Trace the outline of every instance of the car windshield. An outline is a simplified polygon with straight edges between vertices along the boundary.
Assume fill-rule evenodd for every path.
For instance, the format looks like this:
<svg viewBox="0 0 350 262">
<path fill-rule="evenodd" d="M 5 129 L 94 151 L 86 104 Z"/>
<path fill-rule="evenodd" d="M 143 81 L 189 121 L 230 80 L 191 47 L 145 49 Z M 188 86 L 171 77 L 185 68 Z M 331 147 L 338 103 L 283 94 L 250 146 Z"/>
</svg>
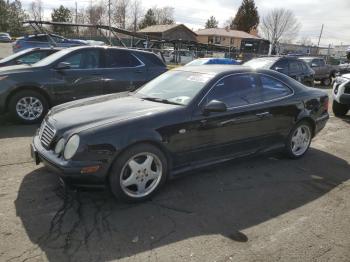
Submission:
<svg viewBox="0 0 350 262">
<path fill-rule="evenodd" d="M 15 53 L 0 60 L 1 63 L 11 61 L 9 60 L 15 59 L 15 58 L 27 53 L 28 53 L 32 50 L 26 49 L 24 50 L 23 50 L 19 52 Z"/>
<path fill-rule="evenodd" d="M 244 63 L 243 65 L 245 66 L 249 66 L 253 68 L 266 68 L 266 69 L 270 68 L 275 61 L 276 60 L 268 59 L 264 59 L 261 58 L 257 59 L 253 59 Z"/>
<path fill-rule="evenodd" d="M 198 59 L 194 60 L 186 64 L 186 66 L 193 66 L 202 65 L 206 63 L 206 61 L 207 63 L 209 59 Z"/>
<path fill-rule="evenodd" d="M 169 103 L 183 105 L 187 105 L 211 79 L 215 76 L 214 74 L 193 72 L 176 70 L 172 70 L 163 74 L 151 81 L 145 85 L 134 94 L 141 98 L 159 102 Z"/>
<path fill-rule="evenodd" d="M 71 52 L 71 49 L 67 48 L 59 51 L 51 55 L 50 55 L 34 64 L 32 65 L 35 66 L 46 66 L 56 61 L 67 54 Z"/>
</svg>

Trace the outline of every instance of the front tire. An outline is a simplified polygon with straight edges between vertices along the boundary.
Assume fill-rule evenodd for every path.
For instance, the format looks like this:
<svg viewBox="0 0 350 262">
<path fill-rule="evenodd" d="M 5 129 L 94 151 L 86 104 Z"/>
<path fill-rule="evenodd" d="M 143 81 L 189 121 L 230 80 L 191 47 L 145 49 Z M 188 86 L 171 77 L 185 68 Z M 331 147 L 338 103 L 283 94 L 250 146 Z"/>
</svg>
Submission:
<svg viewBox="0 0 350 262">
<path fill-rule="evenodd" d="M 301 121 L 293 128 L 288 136 L 285 147 L 286 147 L 286 152 L 289 157 L 293 159 L 297 159 L 300 158 L 305 155 L 310 146 L 312 138 L 312 128 L 310 124 L 306 121 Z"/>
<path fill-rule="evenodd" d="M 141 202 L 153 196 L 166 181 L 168 172 L 168 162 L 163 152 L 158 148 L 149 144 L 139 144 L 129 148 L 118 157 L 113 164 L 109 177 L 109 183 L 111 191 L 116 198 L 129 202 Z"/>
<path fill-rule="evenodd" d="M 349 107 L 347 105 L 341 104 L 334 100 L 333 102 L 332 109 L 335 116 L 341 117 L 346 115 L 349 109 Z"/>
<path fill-rule="evenodd" d="M 9 102 L 9 109 L 10 113 L 14 119 L 22 123 L 27 124 L 33 124 L 41 122 L 44 117 L 48 111 L 48 103 L 45 98 L 39 93 L 35 91 L 29 90 L 24 90 L 26 91 L 21 91 L 14 94 L 11 98 Z"/>
</svg>

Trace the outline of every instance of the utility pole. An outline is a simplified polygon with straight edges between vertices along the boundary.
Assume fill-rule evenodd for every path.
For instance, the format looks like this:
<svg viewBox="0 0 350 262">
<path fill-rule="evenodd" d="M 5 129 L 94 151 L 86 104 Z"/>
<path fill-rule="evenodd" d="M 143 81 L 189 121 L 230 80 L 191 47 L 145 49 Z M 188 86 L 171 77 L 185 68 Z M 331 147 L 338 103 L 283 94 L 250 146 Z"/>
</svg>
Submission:
<svg viewBox="0 0 350 262">
<path fill-rule="evenodd" d="M 319 49 L 320 41 L 322 36 L 324 25 L 323 23 L 321 29 L 321 30 L 318 41 L 317 50 L 317 56 L 319 53 Z"/>
<path fill-rule="evenodd" d="M 109 39 L 110 45 L 112 45 L 111 34 L 111 0 L 108 0 L 108 17 L 109 33 Z"/>
<path fill-rule="evenodd" d="M 78 22 L 78 18 L 77 20 L 78 16 L 78 10 L 77 1 L 75 1 L 75 23 L 77 24 Z M 78 36 L 79 34 L 79 30 L 77 25 L 76 29 L 76 32 Z"/>
</svg>

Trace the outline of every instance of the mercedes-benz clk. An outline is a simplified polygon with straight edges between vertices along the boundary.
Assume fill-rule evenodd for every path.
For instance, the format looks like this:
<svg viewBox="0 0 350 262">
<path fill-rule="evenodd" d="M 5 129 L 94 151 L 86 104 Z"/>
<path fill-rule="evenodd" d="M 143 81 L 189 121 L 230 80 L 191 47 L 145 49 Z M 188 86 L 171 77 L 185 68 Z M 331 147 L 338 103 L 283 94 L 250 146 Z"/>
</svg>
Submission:
<svg viewBox="0 0 350 262">
<path fill-rule="evenodd" d="M 305 86 L 289 77 L 277 72 L 260 69 L 256 70 L 240 66 L 217 66 L 184 67 L 167 72 L 148 83 L 136 91 L 126 95 L 114 94 L 85 99 L 56 106 L 46 116 L 33 141 L 32 154 L 37 163 L 43 162 L 46 166 L 56 171 L 64 181 L 82 186 L 90 185 L 104 185 L 109 187 L 115 196 L 127 201 L 142 201 L 154 195 L 168 178 L 174 177 L 182 172 L 244 156 L 280 149 L 292 158 L 300 158 L 307 152 L 312 139 L 325 125 L 328 119 L 328 97 L 326 93 Z"/>
</svg>

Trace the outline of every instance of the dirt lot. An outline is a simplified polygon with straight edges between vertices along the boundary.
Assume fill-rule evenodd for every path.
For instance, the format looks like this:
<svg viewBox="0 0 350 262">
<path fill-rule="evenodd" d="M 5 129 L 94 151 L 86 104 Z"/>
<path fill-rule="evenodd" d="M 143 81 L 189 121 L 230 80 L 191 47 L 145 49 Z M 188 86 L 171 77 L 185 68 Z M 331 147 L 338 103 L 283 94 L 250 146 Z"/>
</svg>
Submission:
<svg viewBox="0 0 350 262">
<path fill-rule="evenodd" d="M 341 119 L 331 116 L 326 128 L 314 139 L 311 149 L 303 159 L 294 161 L 286 159 L 279 155 L 264 156 L 236 161 L 194 172 L 182 178 L 172 181 L 151 201 L 136 205 L 128 205 L 115 201 L 108 192 L 93 190 L 65 190 L 60 185 L 55 174 L 49 172 L 41 166 L 35 166 L 29 155 L 29 145 L 36 126 L 0 125 L 0 261 L 109 261 L 119 259 L 125 261 L 350 261 L 350 116 Z"/>
<path fill-rule="evenodd" d="M 0 59 L 5 57 L 11 54 L 12 54 L 12 48 L 11 44 L 7 43 L 0 43 Z"/>
</svg>

